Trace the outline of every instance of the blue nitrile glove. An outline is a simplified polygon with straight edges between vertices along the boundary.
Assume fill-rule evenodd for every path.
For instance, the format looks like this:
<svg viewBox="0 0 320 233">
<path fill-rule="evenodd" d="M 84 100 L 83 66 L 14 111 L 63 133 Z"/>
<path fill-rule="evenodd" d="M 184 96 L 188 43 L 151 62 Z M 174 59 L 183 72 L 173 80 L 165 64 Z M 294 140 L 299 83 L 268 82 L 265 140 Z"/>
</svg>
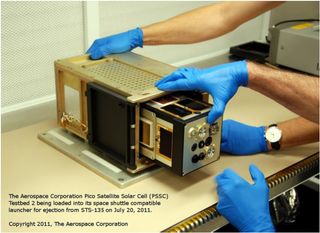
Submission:
<svg viewBox="0 0 320 233">
<path fill-rule="evenodd" d="M 90 54 L 92 59 L 99 59 L 109 54 L 128 52 L 137 47 L 142 47 L 143 45 L 143 33 L 141 29 L 140 28 L 136 28 L 122 33 L 95 40 L 86 53 Z"/>
<path fill-rule="evenodd" d="M 246 61 L 240 61 L 236 62 L 228 63 L 205 69 L 189 68 L 181 68 L 177 70 L 155 83 L 155 86 L 161 90 L 166 91 L 192 90 L 196 90 L 208 92 L 213 98 L 213 106 L 208 116 L 208 121 L 211 125 L 223 114 L 225 107 L 228 102 L 234 95 L 237 91 L 239 86 L 247 86 L 248 82 L 248 73 Z"/>
<path fill-rule="evenodd" d="M 227 169 L 225 170 L 215 178 L 217 183 L 217 191 L 219 198 L 217 209 L 221 215 L 227 219 L 232 225 L 242 232 L 274 232 L 275 230 L 271 218 L 269 210 L 269 190 L 263 174 L 256 166 L 250 164 L 249 170 L 254 184 L 250 184 L 231 169 Z"/>
<path fill-rule="evenodd" d="M 224 120 L 222 126 L 221 150 L 221 151 L 237 155 L 243 155 L 254 154 L 268 151 L 267 142 L 264 136 L 265 132 L 264 126 L 258 127 L 251 126 L 232 120 Z"/>
</svg>

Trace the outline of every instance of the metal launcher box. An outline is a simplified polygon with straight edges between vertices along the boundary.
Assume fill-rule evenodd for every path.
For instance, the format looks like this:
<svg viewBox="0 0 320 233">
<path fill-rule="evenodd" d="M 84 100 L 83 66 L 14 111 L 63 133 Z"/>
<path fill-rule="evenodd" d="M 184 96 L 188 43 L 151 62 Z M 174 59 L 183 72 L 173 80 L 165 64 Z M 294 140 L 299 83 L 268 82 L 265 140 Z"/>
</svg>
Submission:
<svg viewBox="0 0 320 233">
<path fill-rule="evenodd" d="M 221 117 L 212 126 L 207 123 L 206 119 L 211 107 L 208 101 L 208 95 L 198 92 L 183 92 L 169 93 L 161 91 L 154 87 L 155 82 L 176 69 L 177 68 L 131 52 L 123 54 L 111 55 L 100 60 L 90 60 L 88 55 L 80 56 L 55 61 L 57 108 L 57 117 L 60 127 L 79 137 L 92 148 L 99 151 L 101 159 L 111 161 L 115 165 L 130 173 L 137 173 L 157 164 L 165 167 L 177 174 L 183 176 L 206 165 L 219 159 L 221 134 Z"/>
</svg>

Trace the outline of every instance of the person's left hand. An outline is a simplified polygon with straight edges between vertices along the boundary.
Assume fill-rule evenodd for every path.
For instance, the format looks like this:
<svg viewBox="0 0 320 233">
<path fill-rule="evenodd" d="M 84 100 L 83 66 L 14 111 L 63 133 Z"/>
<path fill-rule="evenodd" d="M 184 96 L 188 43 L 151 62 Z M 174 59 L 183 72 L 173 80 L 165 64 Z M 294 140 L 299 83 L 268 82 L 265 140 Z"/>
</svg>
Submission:
<svg viewBox="0 0 320 233">
<path fill-rule="evenodd" d="M 172 73 L 155 83 L 155 86 L 161 90 L 166 91 L 196 90 L 208 92 L 213 98 L 213 106 L 208 116 L 208 121 L 211 125 L 223 114 L 225 107 L 228 102 L 234 95 L 237 91 L 239 86 L 247 86 L 248 82 L 248 73 L 246 61 L 240 61 L 219 65 L 208 69 L 186 68 L 181 68 Z"/>
<path fill-rule="evenodd" d="M 98 39 L 96 39 L 87 51 L 86 53 L 89 54 L 91 59 L 99 59 L 103 57 L 104 56 L 111 54 L 128 52 L 137 47 L 142 47 L 143 45 L 143 32 L 140 28 L 136 28 L 128 31 L 113 35 Z"/>
<path fill-rule="evenodd" d="M 219 198 L 217 209 L 221 215 L 227 219 L 232 225 L 242 232 L 274 232 L 275 230 L 271 218 L 269 210 L 269 190 L 263 174 L 256 166 L 250 164 L 249 170 L 254 184 L 250 184 L 231 169 L 226 169 L 215 178 L 217 183 L 217 191 Z"/>
<path fill-rule="evenodd" d="M 268 151 L 267 142 L 265 138 L 265 127 L 263 126 L 257 127 L 248 125 L 232 120 L 224 120 L 222 126 L 221 150 L 223 152 L 230 153 L 236 155 L 246 155 L 259 153 Z"/>
</svg>

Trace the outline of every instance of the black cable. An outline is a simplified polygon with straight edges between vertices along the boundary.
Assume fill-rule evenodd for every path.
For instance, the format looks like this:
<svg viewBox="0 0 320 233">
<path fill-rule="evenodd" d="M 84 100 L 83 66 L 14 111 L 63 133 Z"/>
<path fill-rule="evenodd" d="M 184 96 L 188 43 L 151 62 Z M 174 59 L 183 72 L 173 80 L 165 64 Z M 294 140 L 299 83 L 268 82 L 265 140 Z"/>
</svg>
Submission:
<svg viewBox="0 0 320 233">
<path fill-rule="evenodd" d="M 300 22 L 315 21 L 319 21 L 319 19 L 294 19 L 292 20 L 287 20 L 279 22 L 273 25 L 272 27 L 276 27 L 280 25 L 285 23 L 296 22 Z"/>
<path fill-rule="evenodd" d="M 268 35 L 266 35 L 265 38 L 266 41 L 269 45 L 271 42 L 268 37 Z"/>
<path fill-rule="evenodd" d="M 306 22 L 315 21 L 319 21 L 319 19 L 291 19 L 293 20 L 289 20 L 281 21 L 273 25 L 272 24 L 272 28 L 274 28 L 282 24 L 293 22 Z M 268 38 L 268 36 L 265 36 L 265 38 L 268 44 L 270 44 L 271 41 Z"/>
</svg>

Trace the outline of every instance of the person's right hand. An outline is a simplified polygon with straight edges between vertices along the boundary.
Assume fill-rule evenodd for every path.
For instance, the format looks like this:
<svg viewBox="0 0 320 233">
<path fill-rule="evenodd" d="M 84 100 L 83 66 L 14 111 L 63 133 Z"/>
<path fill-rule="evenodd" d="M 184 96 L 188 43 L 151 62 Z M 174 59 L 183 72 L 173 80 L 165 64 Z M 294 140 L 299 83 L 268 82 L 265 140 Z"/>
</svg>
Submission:
<svg viewBox="0 0 320 233">
<path fill-rule="evenodd" d="M 265 138 L 265 127 L 263 126 L 257 127 L 248 125 L 232 120 L 224 120 L 222 126 L 221 150 L 223 152 L 230 153 L 236 155 L 246 155 L 259 153 L 263 152 L 267 152 L 268 150 L 267 142 Z"/>
<path fill-rule="evenodd" d="M 209 92 L 213 99 L 213 106 L 208 116 L 208 122 L 211 124 L 215 122 L 223 113 L 228 102 L 235 94 L 240 86 L 247 86 L 248 82 L 248 70 L 246 61 L 238 61 L 236 62 L 228 63 L 205 69 L 189 68 L 181 68 L 172 73 L 155 83 L 155 86 L 161 90 L 166 91 L 196 90 Z"/>
<path fill-rule="evenodd" d="M 142 47 L 143 45 L 143 31 L 139 28 L 135 28 L 137 29 L 129 30 L 129 31 L 114 35 L 98 39 L 94 41 L 94 42 L 87 51 L 86 53 L 89 54 L 91 59 L 99 59 L 109 54 L 128 52 L 137 47 Z"/>
</svg>

